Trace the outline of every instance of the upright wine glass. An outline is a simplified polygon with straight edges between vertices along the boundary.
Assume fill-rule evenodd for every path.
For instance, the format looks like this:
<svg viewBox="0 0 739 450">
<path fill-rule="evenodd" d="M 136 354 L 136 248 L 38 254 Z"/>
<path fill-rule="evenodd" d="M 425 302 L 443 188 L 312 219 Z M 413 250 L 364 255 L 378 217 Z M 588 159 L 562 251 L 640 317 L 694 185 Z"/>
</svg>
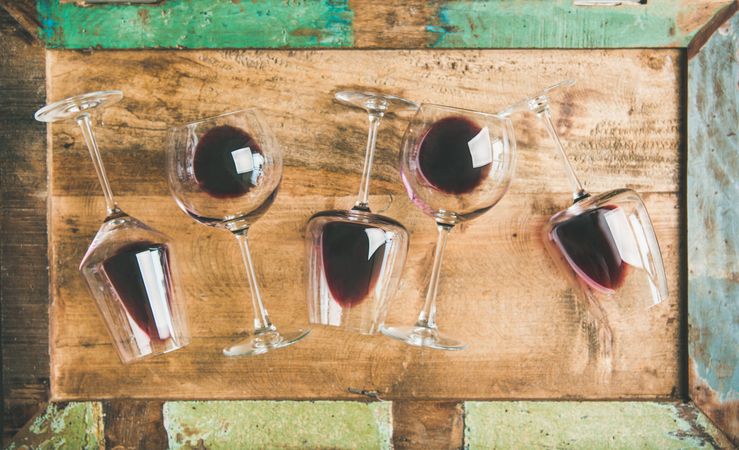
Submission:
<svg viewBox="0 0 739 450">
<path fill-rule="evenodd" d="M 403 139 L 400 160 L 400 170 L 402 181 L 411 200 L 424 212 L 436 221 L 438 232 L 434 260 L 422 310 L 415 325 L 408 327 L 390 327 L 382 329 L 383 334 L 411 345 L 446 350 L 460 350 L 466 347 L 464 343 L 443 335 L 438 331 L 436 321 L 436 304 L 443 254 L 448 235 L 455 225 L 475 218 L 491 209 L 505 194 L 509 186 L 515 166 L 515 139 L 510 119 L 498 115 L 430 104 L 422 104 L 410 123 Z"/>
<path fill-rule="evenodd" d="M 169 237 L 128 215 L 119 208 L 113 196 L 92 127 L 92 115 L 101 109 L 120 100 L 123 96 L 121 91 L 100 91 L 80 95 L 49 104 L 35 113 L 36 120 L 47 122 L 74 120 L 79 126 L 88 148 L 103 191 L 107 213 L 103 223 L 81 262 L 79 269 L 95 299 L 122 361 L 128 363 L 145 357 L 172 351 L 187 345 L 190 340 L 184 302 L 178 292 L 179 284 Z"/>
<path fill-rule="evenodd" d="M 362 176 L 356 202 L 351 210 L 322 211 L 312 216 L 307 225 L 306 240 L 308 256 L 308 292 L 307 294 L 310 323 L 338 327 L 363 334 L 375 334 L 384 321 L 387 313 L 388 302 L 397 287 L 406 256 L 408 244 L 408 232 L 399 222 L 384 216 L 371 213 L 368 203 L 370 178 L 378 129 L 381 121 L 387 113 L 416 110 L 418 106 L 414 102 L 393 96 L 371 92 L 342 91 L 335 94 L 335 98 L 341 103 L 368 111 L 369 129 Z"/>
<path fill-rule="evenodd" d="M 283 174 L 283 164 L 280 146 L 257 109 L 244 109 L 172 128 L 170 150 L 168 154 L 168 175 L 171 192 L 181 209 L 198 222 L 230 231 L 239 243 L 250 289 L 254 315 L 254 331 L 252 336 L 237 342 L 222 351 L 227 356 L 256 355 L 293 344 L 308 335 L 309 329 L 284 330 L 278 331 L 269 318 L 261 296 L 249 249 L 247 234 L 251 225 L 266 213 L 276 197 Z"/>
<path fill-rule="evenodd" d="M 502 114 L 509 115 L 518 111 L 533 111 L 544 124 L 562 159 L 573 193 L 573 205 L 551 216 L 545 231 L 545 241 L 550 251 L 588 296 L 594 298 L 602 296 L 611 297 L 626 284 L 629 272 L 634 271 L 643 274 L 649 295 L 637 296 L 645 307 L 654 306 L 668 297 L 668 291 L 661 253 L 650 217 L 640 196 L 633 190 L 624 188 L 612 190 L 593 196 L 584 189 L 567 157 L 552 120 L 549 105 L 549 92 L 574 85 L 574 80 L 567 80 L 544 89 L 539 94 L 508 107 Z M 639 280 L 633 280 L 632 284 L 639 283 Z"/>
</svg>

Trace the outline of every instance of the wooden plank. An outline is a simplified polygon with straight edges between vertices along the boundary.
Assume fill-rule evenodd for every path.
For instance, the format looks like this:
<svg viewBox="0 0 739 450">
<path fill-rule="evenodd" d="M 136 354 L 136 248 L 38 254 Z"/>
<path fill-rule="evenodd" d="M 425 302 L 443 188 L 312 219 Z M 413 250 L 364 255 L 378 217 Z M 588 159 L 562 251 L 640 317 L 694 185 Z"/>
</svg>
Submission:
<svg viewBox="0 0 739 450">
<path fill-rule="evenodd" d="M 71 403 L 54 403 L 50 404 L 23 427 L 18 433 L 8 440 L 4 448 L 11 449 L 47 449 L 70 448 L 90 450 L 97 449 L 101 450 L 105 449 L 103 414 L 102 405 L 98 402 L 73 402 Z"/>
<path fill-rule="evenodd" d="M 431 52 L 256 52 L 252 51 L 126 52 L 50 52 L 50 98 L 57 99 L 81 91 L 116 87 L 125 89 L 128 99 L 106 110 L 98 136 L 114 189 L 121 193 L 122 208 L 175 238 L 194 335 L 193 345 L 182 351 L 131 366 L 120 365 L 76 268 L 102 217 L 102 203 L 81 137 L 72 125 L 52 125 L 52 337 L 53 359 L 52 394 L 55 399 L 90 398 L 355 398 L 347 389 L 374 390 L 387 399 L 530 398 L 654 398 L 671 396 L 677 384 L 678 250 L 677 164 L 679 144 L 679 51 L 648 52 L 622 50 L 570 52 L 509 51 Z M 380 88 L 420 100 L 493 110 L 529 92 L 534 84 L 542 86 L 562 77 L 581 77 L 581 85 L 567 94 L 557 122 L 586 183 L 596 192 L 628 184 L 644 191 L 664 252 L 673 298 L 648 314 L 615 303 L 606 305 L 616 337 L 613 378 L 599 381 L 589 354 L 597 344 L 583 330 L 589 320 L 543 250 L 540 231 L 548 216 L 567 205 L 569 198 L 565 180 L 542 129 L 529 118 L 517 126 L 520 146 L 519 175 L 507 197 L 489 214 L 455 231 L 449 245 L 441 288 L 440 325 L 472 344 L 469 350 L 455 354 L 417 350 L 377 337 L 365 337 L 318 329 L 302 344 L 256 358 L 225 359 L 219 349 L 248 327 L 247 294 L 237 247 L 229 235 L 196 224 L 180 212 L 168 195 L 163 169 L 166 124 L 254 104 L 262 106 L 285 148 L 287 169 L 279 198 L 269 213 L 253 229 L 253 250 L 270 314 L 278 324 L 305 323 L 303 232 L 306 220 L 316 211 L 351 205 L 364 144 L 366 117 L 334 103 L 329 92 L 340 87 Z M 404 223 L 413 235 L 405 279 L 391 309 L 391 322 L 411 322 L 418 311 L 435 238 L 433 222 L 410 204 L 398 181 L 396 157 L 403 121 L 387 119 L 381 131 L 372 204 Z M 547 79 L 530 79 L 534 67 L 547 67 Z"/>
<path fill-rule="evenodd" d="M 238 0 L 192 0 L 185 2 L 165 2 L 155 5 L 102 5 L 85 7 L 57 0 L 38 0 L 43 39 L 50 48 L 214 48 L 295 47 L 414 48 L 436 47 L 453 48 L 611 48 L 634 47 L 685 47 L 700 28 L 723 9 L 732 5 L 734 0 L 652 0 L 640 5 L 602 6 L 575 6 L 571 0 L 555 0 L 544 2 L 533 0 L 505 1 L 445 0 L 434 2 L 376 2 L 368 0 L 298 1 L 273 0 L 255 3 Z"/>
<path fill-rule="evenodd" d="M 668 402 L 522 402 L 465 402 L 465 448 L 561 448 L 582 449 L 605 448 L 655 448 L 664 449 L 709 448 L 717 449 L 731 448 L 731 443 L 694 405 Z"/>
<path fill-rule="evenodd" d="M 168 448 L 167 434 L 164 425 L 162 401 L 143 401 L 124 399 L 107 401 L 103 403 L 105 444 L 107 448 L 113 448 L 121 450 L 146 448 L 155 449 L 163 449 Z"/>
<path fill-rule="evenodd" d="M 439 449 L 460 449 L 464 447 L 464 413 L 462 403 L 454 402 L 404 401 L 395 401 L 393 405 L 393 439 L 394 449 L 400 450 L 426 448 Z"/>
<path fill-rule="evenodd" d="M 739 14 L 736 14 L 711 36 L 702 48 L 688 64 L 688 214 L 688 258 L 690 393 L 697 405 L 737 443 L 739 439 L 739 355 L 739 329 L 736 324 L 739 313 L 739 218 L 736 200 L 739 196 L 739 137 L 739 98 L 737 94 L 739 47 Z"/>
<path fill-rule="evenodd" d="M 26 32 L 22 35 L 28 43 L 38 43 L 38 31 L 40 26 L 39 17 L 36 7 L 36 0 L 0 0 L 0 8 L 4 9 L 20 26 Z"/>
<path fill-rule="evenodd" d="M 164 407 L 165 425 L 168 438 L 168 448 L 173 450 L 199 448 L 234 449 L 296 449 L 300 448 L 321 449 L 347 449 L 351 448 L 391 450 L 392 418 L 390 402 L 326 401 L 309 402 L 305 401 L 212 401 L 208 402 L 196 401 L 192 402 L 167 402 Z"/>
<path fill-rule="evenodd" d="M 0 232 L 2 236 L 0 243 L 0 352 L 2 356 L 3 436 L 7 437 L 13 434 L 37 413 L 48 397 L 49 359 L 48 352 L 48 290 L 46 220 L 47 193 L 46 170 L 46 135 L 44 126 L 32 120 L 33 111 L 45 101 L 44 54 L 40 47 L 29 44 L 17 23 L 4 11 L 0 9 L 0 83 L 3 99 L 0 103 L 0 184 Z"/>
<path fill-rule="evenodd" d="M 234 0 L 209 0 L 169 1 L 154 5 L 98 5 L 85 7 L 72 3 L 61 3 L 57 0 L 38 0 L 38 8 L 42 25 L 42 36 L 49 48 L 232 48 L 253 47 L 262 48 L 297 47 L 302 48 L 352 46 L 351 12 L 345 0 L 302 0 L 294 1 L 272 0 L 261 2 Z"/>
</svg>

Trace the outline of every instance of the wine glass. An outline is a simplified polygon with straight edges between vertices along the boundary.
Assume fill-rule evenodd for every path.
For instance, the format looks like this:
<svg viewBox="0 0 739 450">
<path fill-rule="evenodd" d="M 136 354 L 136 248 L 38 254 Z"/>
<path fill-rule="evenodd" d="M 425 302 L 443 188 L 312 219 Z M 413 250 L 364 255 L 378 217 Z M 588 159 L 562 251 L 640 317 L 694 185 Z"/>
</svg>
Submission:
<svg viewBox="0 0 739 450">
<path fill-rule="evenodd" d="M 306 242 L 308 257 L 308 290 L 307 295 L 310 323 L 336 327 L 366 335 L 376 334 L 386 318 L 388 302 L 398 285 L 408 247 L 408 232 L 402 224 L 388 217 L 372 213 L 368 204 L 370 178 L 378 129 L 381 121 L 387 114 L 415 110 L 419 107 L 414 102 L 394 96 L 373 92 L 342 91 L 335 94 L 335 99 L 341 103 L 365 110 L 370 121 L 363 170 L 356 202 L 351 210 L 324 211 L 314 214 L 307 223 Z"/>
<path fill-rule="evenodd" d="M 226 356 L 255 355 L 294 344 L 309 334 L 310 329 L 278 330 L 270 320 L 263 302 L 251 258 L 247 236 L 249 228 L 267 211 L 276 198 L 283 173 L 282 153 L 279 144 L 265 122 L 259 110 L 253 108 L 223 114 L 172 128 L 167 170 L 171 192 L 181 209 L 199 223 L 229 230 L 239 243 L 250 289 L 254 315 L 254 334 L 222 350 Z"/>
<path fill-rule="evenodd" d="M 593 196 L 584 189 L 567 157 L 552 120 L 549 105 L 549 92 L 574 85 L 574 80 L 565 80 L 543 90 L 538 94 L 510 106 L 501 113 L 507 116 L 517 112 L 533 111 L 544 124 L 562 159 L 573 193 L 573 204 L 552 216 L 543 231 L 545 247 L 575 288 L 583 294 L 584 305 L 597 331 L 599 344 L 598 352 L 601 377 L 606 377 L 612 372 L 613 333 L 602 302 L 618 297 L 623 308 L 650 308 L 660 303 L 669 296 L 661 253 L 650 217 L 640 196 L 633 190 L 624 188 L 612 190 Z M 637 304 L 625 302 L 623 297 L 637 300 Z M 628 275 L 633 272 L 644 275 L 640 276 Z M 649 295 L 642 295 L 643 289 L 648 291 Z M 626 295 L 620 296 L 621 291 L 628 291 Z"/>
<path fill-rule="evenodd" d="M 411 345 L 446 350 L 460 350 L 466 347 L 464 343 L 441 334 L 436 325 L 436 304 L 443 254 L 449 233 L 457 223 L 471 220 L 488 211 L 499 202 L 508 189 L 515 167 L 515 139 L 510 119 L 498 115 L 432 104 L 422 104 L 410 123 L 403 138 L 400 159 L 401 178 L 409 196 L 416 206 L 436 221 L 438 232 L 433 265 L 423 307 L 415 325 L 408 327 L 388 327 L 382 329 L 382 333 Z"/>
<path fill-rule="evenodd" d="M 169 237 L 128 215 L 119 208 L 111 190 L 93 130 L 91 116 L 103 108 L 122 99 L 122 92 L 113 90 L 88 93 L 68 98 L 48 105 L 35 112 L 36 120 L 47 122 L 75 120 L 82 132 L 103 191 L 107 213 L 103 223 L 82 260 L 79 269 L 102 315 L 121 360 L 127 363 L 146 357 L 176 350 L 188 344 L 190 339 L 184 301 L 179 292 L 179 282 Z"/>
<path fill-rule="evenodd" d="M 658 304 L 669 296 L 661 253 L 651 220 L 641 197 L 633 190 L 624 188 L 616 189 L 592 196 L 584 189 L 567 157 L 552 120 L 549 105 L 549 92 L 574 85 L 574 80 L 566 80 L 547 88 L 538 94 L 508 107 L 502 114 L 507 115 L 520 111 L 533 111 L 544 124 L 562 159 L 573 193 L 573 205 L 551 216 L 545 231 L 545 241 L 550 251 L 588 296 L 601 296 L 612 297 L 626 284 L 629 272 L 644 273 L 650 296 L 638 296 L 648 308 Z"/>
</svg>

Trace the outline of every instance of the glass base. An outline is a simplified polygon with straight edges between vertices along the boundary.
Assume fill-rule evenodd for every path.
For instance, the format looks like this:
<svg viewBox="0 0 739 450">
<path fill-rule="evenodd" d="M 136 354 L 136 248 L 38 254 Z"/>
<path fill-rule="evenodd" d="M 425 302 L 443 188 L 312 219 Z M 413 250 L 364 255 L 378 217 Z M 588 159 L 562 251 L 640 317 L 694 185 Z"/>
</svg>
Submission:
<svg viewBox="0 0 739 450">
<path fill-rule="evenodd" d="M 233 356 L 258 355 L 277 349 L 291 345 L 299 341 L 305 337 L 310 333 L 310 329 L 299 329 L 280 332 L 276 330 L 268 330 L 257 332 L 253 335 L 239 341 L 223 350 L 223 354 L 230 357 Z"/>
<path fill-rule="evenodd" d="M 370 112 L 374 112 L 389 113 L 405 111 L 415 111 L 419 108 L 418 104 L 412 101 L 402 98 L 377 92 L 349 91 L 340 91 L 335 93 L 335 99 L 344 104 L 360 108 Z"/>
<path fill-rule="evenodd" d="M 38 110 L 34 116 L 36 120 L 44 122 L 54 122 L 64 120 L 74 119 L 84 113 L 95 109 L 99 107 L 106 106 L 119 101 L 123 96 L 122 91 L 112 90 L 110 91 L 100 91 L 83 94 L 61 100 L 48 105 Z"/>
<path fill-rule="evenodd" d="M 467 345 L 457 340 L 449 338 L 440 334 L 437 329 L 423 326 L 417 326 L 397 327 L 383 327 L 380 331 L 386 336 L 401 341 L 413 346 L 444 350 L 461 350 L 466 349 Z"/>
</svg>

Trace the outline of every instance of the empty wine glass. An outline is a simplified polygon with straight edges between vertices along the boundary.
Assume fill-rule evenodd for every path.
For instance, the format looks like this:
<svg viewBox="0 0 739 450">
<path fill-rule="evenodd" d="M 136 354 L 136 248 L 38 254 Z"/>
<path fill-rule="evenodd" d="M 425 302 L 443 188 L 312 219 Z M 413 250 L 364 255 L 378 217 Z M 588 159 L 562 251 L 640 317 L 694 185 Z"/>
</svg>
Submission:
<svg viewBox="0 0 739 450">
<path fill-rule="evenodd" d="M 436 302 L 443 254 L 449 232 L 460 222 L 471 220 L 486 212 L 499 202 L 508 189 L 515 167 L 515 139 L 510 119 L 497 115 L 438 105 L 422 104 L 410 123 L 403 138 L 400 160 L 400 174 L 408 195 L 417 207 L 436 221 L 438 232 L 433 265 L 423 307 L 415 325 L 408 327 L 389 327 L 381 329 L 383 334 L 415 346 L 458 351 L 466 347 L 462 342 L 445 336 L 438 331 L 436 321 Z"/>
<path fill-rule="evenodd" d="M 100 109 L 120 100 L 123 96 L 121 91 L 100 91 L 79 95 L 50 104 L 35 112 L 36 120 L 47 122 L 74 120 L 79 126 L 90 153 L 103 191 L 107 213 L 103 223 L 81 262 L 79 268 L 95 300 L 110 333 L 121 360 L 126 363 L 145 357 L 172 351 L 187 345 L 190 340 L 184 302 L 178 292 L 179 282 L 172 255 L 173 251 L 168 237 L 123 212 L 117 205 L 108 181 L 91 123 L 91 116 Z"/>
<path fill-rule="evenodd" d="M 306 242 L 308 257 L 308 291 L 307 295 L 310 323 L 338 327 L 363 334 L 376 334 L 386 317 L 388 301 L 396 289 L 405 260 L 408 244 L 408 232 L 399 222 L 384 216 L 371 213 L 368 203 L 370 178 L 378 128 L 383 117 L 392 112 L 413 111 L 419 107 L 413 102 L 393 96 L 371 92 L 342 91 L 335 94 L 335 98 L 341 103 L 368 111 L 369 128 L 362 176 L 356 202 L 351 210 L 322 211 L 312 216 L 307 225 Z"/>
<path fill-rule="evenodd" d="M 584 189 L 568 159 L 552 121 L 549 105 L 549 93 L 559 88 L 573 86 L 574 80 L 566 80 L 545 89 L 538 94 L 508 107 L 502 114 L 509 115 L 518 111 L 534 111 L 544 124 L 562 159 L 573 193 L 574 204 L 552 216 L 545 231 L 545 240 L 551 252 L 588 296 L 613 296 L 626 282 L 628 273 L 635 270 L 644 274 L 650 296 L 637 296 L 647 308 L 658 304 L 668 296 L 667 284 L 661 254 L 652 223 L 641 197 L 633 190 L 624 188 L 613 190 L 592 196 Z"/>
<path fill-rule="evenodd" d="M 280 146 L 257 109 L 243 109 L 172 128 L 170 150 L 168 154 L 168 175 L 171 192 L 181 209 L 198 222 L 231 231 L 239 243 L 250 289 L 254 315 L 254 334 L 222 350 L 226 356 L 255 355 L 296 343 L 309 333 L 310 329 L 278 330 L 270 320 L 262 300 L 250 253 L 247 236 L 250 226 L 264 214 L 275 200 L 283 174 L 283 164 Z"/>
</svg>

